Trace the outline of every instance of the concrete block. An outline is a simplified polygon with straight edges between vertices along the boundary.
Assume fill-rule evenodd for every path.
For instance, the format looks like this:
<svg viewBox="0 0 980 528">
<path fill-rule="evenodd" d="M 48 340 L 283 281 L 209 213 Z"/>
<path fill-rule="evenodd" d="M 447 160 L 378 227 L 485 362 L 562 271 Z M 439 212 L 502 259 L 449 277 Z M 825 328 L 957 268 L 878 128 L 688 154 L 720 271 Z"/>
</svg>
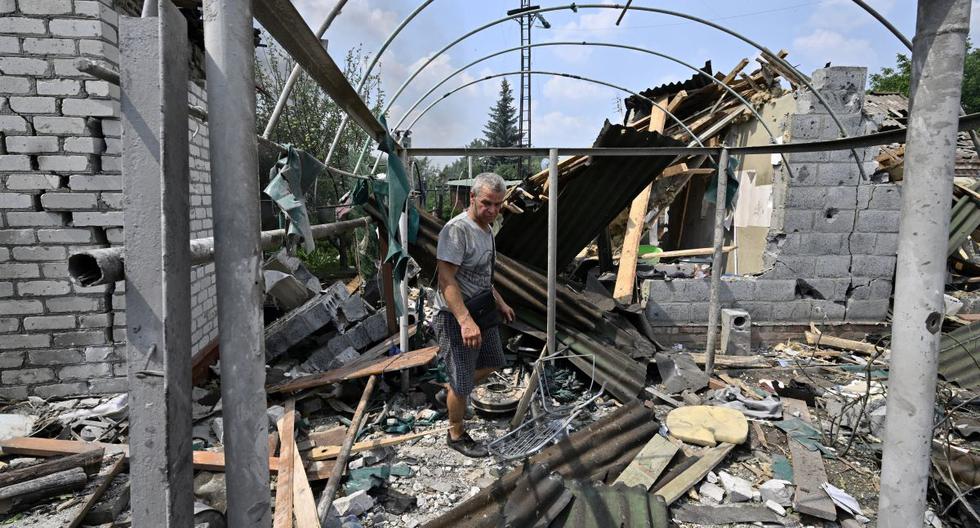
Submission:
<svg viewBox="0 0 980 528">
<path fill-rule="evenodd" d="M 835 279 L 828 279 L 798 278 L 796 282 L 795 290 L 797 299 L 836 300 L 837 287 L 837 283 Z"/>
<path fill-rule="evenodd" d="M 708 382 L 708 376 L 696 364 L 688 353 L 668 353 L 660 352 L 655 355 L 655 360 L 661 377 L 664 390 L 670 394 L 676 394 L 688 389 L 696 391 L 706 386 Z"/>
<path fill-rule="evenodd" d="M 893 281 L 886 279 L 872 279 L 869 285 L 870 289 L 869 298 L 868 300 L 886 300 L 890 298 L 893 292 Z"/>
<path fill-rule="evenodd" d="M 841 302 L 837 302 L 829 300 L 814 300 L 812 303 L 812 309 L 811 316 L 813 320 L 832 321 L 840 321 L 845 319 L 845 305 Z"/>
<path fill-rule="evenodd" d="M 824 127 L 824 121 L 830 118 L 819 114 L 792 114 L 789 118 L 789 122 L 790 134 L 793 140 L 813 140 L 822 139 L 821 132 Z"/>
<path fill-rule="evenodd" d="M 49 316 L 26 317 L 24 320 L 24 326 L 25 330 L 41 330 L 64 329 L 74 329 L 76 324 L 74 315 L 53 315 Z"/>
<path fill-rule="evenodd" d="M 652 323 L 668 323 L 679 324 L 692 322 L 695 318 L 692 309 L 691 303 L 681 303 L 659 302 L 651 300 L 648 301 L 646 308 L 646 316 Z"/>
<path fill-rule="evenodd" d="M 732 475 L 724 471 L 722 471 L 718 474 L 724 488 L 728 494 L 730 502 L 736 503 L 739 502 L 747 502 L 752 500 L 754 490 L 751 483 L 744 479 Z"/>
<path fill-rule="evenodd" d="M 845 66 L 834 66 L 815 70 L 811 78 L 811 85 L 822 94 L 824 90 L 828 90 L 863 91 L 866 84 L 867 72 L 867 67 Z"/>
<path fill-rule="evenodd" d="M 843 250 L 844 235 L 837 233 L 810 233 L 800 236 L 800 246 L 798 252 L 801 255 L 825 256 L 826 255 L 837 255 L 846 254 Z"/>
<path fill-rule="evenodd" d="M 788 233 L 808 232 L 812 230 L 814 221 L 814 211 L 805 209 L 786 209 L 783 215 L 783 232 Z"/>
<path fill-rule="evenodd" d="M 839 114 L 855 114 L 861 112 L 863 108 L 864 96 L 863 90 L 821 90 L 820 94 L 824 101 L 823 102 L 812 92 L 806 90 L 800 92 L 797 98 L 797 112 L 807 114 L 829 114 L 828 106 L 835 112 Z"/>
<path fill-rule="evenodd" d="M 847 301 L 845 317 L 846 321 L 872 321 L 877 322 L 882 321 L 886 318 L 890 303 L 890 299 L 868 300 L 858 300 L 852 299 Z"/>
<path fill-rule="evenodd" d="M 368 307 L 359 294 L 351 295 L 341 306 L 339 309 L 346 327 L 362 320 L 368 316 Z"/>
<path fill-rule="evenodd" d="M 897 254 L 898 244 L 898 233 L 879 233 L 875 235 L 873 254 L 879 256 L 888 256 L 892 257 Z"/>
<path fill-rule="evenodd" d="M 900 212 L 896 210 L 859 210 L 856 227 L 857 231 L 868 233 L 898 233 L 900 218 Z"/>
<path fill-rule="evenodd" d="M 759 278 L 757 282 L 753 298 L 748 300 L 763 301 L 789 301 L 794 299 L 795 280 L 785 279 L 777 279 Z"/>
<path fill-rule="evenodd" d="M 326 292 L 287 314 L 267 327 L 265 334 L 267 359 L 271 359 L 285 353 L 288 349 L 336 319 L 338 310 L 341 304 L 347 300 L 347 293 L 341 282 L 339 288 L 331 286 Z"/>
<path fill-rule="evenodd" d="M 858 186 L 861 180 L 861 172 L 856 164 L 852 161 L 848 162 L 829 162 L 821 164 L 817 180 L 817 184 L 831 187 L 838 186 L 853 187 Z"/>
<path fill-rule="evenodd" d="M 814 232 L 833 233 L 851 233 L 854 227 L 856 215 L 855 210 L 840 209 L 833 207 L 829 207 L 821 211 L 815 213 Z"/>
<path fill-rule="evenodd" d="M 723 291 L 725 298 L 737 301 L 742 300 L 751 300 L 755 299 L 756 293 L 756 279 L 749 277 L 737 277 L 729 278 L 723 277 L 720 283 L 720 298 Z"/>
<path fill-rule="evenodd" d="M 387 317 L 385 313 L 380 311 L 363 320 L 357 327 L 363 327 L 367 334 L 369 339 L 372 344 L 381 341 L 390 336 L 387 321 Z"/>
<path fill-rule="evenodd" d="M 833 278 L 846 277 L 850 275 L 851 263 L 851 255 L 828 255 L 816 259 L 815 270 L 815 277 L 820 278 Z"/>
<path fill-rule="evenodd" d="M 885 256 L 855 255 L 853 258 L 852 268 L 856 274 L 864 277 L 879 278 L 892 278 L 895 272 L 896 256 Z"/>
<path fill-rule="evenodd" d="M 354 326 L 346 330 L 345 333 L 351 344 L 354 349 L 360 351 L 364 351 L 372 342 L 367 331 L 366 327 L 363 323 Z"/>
<path fill-rule="evenodd" d="M 749 302 L 739 302 L 737 307 L 747 312 L 752 320 L 759 322 L 766 322 L 772 320 L 772 306 L 780 303 L 777 303 L 766 301 L 753 301 Z"/>
<path fill-rule="evenodd" d="M 790 178 L 789 185 L 793 187 L 803 187 L 817 185 L 818 183 L 817 175 L 822 164 L 818 163 L 799 163 L 801 164 L 791 165 L 790 170 L 787 174 Z"/>
<path fill-rule="evenodd" d="M 777 303 L 772 305 L 772 321 L 798 322 L 807 323 L 811 320 L 812 312 L 812 300 L 797 300 L 791 302 Z"/>
<path fill-rule="evenodd" d="M 746 310 L 730 309 L 721 309 L 721 345 L 720 349 L 722 353 L 730 355 L 751 355 L 751 319 L 749 314 Z"/>
</svg>

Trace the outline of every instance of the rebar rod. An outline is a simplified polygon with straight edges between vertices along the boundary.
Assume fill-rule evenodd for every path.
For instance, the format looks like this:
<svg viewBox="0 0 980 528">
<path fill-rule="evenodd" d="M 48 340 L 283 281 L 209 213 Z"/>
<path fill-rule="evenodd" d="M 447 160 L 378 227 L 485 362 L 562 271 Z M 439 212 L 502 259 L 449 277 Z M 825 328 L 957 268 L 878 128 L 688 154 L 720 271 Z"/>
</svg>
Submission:
<svg viewBox="0 0 980 528">
<path fill-rule="evenodd" d="M 722 265 L 723 255 L 724 236 L 725 232 L 724 225 L 727 197 L 727 169 L 729 154 L 728 149 L 723 147 L 719 156 L 716 187 L 713 253 L 710 282 L 708 323 L 707 336 L 705 371 L 710 378 L 713 369 L 720 311 L 719 300 L 720 294 L 720 280 L 724 270 Z"/>
</svg>

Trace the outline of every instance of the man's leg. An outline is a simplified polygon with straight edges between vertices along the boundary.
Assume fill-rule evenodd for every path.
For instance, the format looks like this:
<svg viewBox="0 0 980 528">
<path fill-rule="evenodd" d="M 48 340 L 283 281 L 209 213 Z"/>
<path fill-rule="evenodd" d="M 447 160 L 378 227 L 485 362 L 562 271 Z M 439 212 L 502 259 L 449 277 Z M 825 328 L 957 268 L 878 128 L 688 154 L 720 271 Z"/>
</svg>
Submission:
<svg viewBox="0 0 980 528">
<path fill-rule="evenodd" d="M 475 385 L 478 385 L 484 381 L 490 374 L 499 369 L 492 367 L 490 368 L 480 368 L 475 371 L 474 380 Z"/>
<path fill-rule="evenodd" d="M 449 431 L 450 436 L 453 440 L 457 440 L 464 432 L 464 422 L 466 406 L 466 399 L 459 396 L 456 393 L 451 387 L 448 387 L 447 398 L 448 418 L 450 426 Z"/>
</svg>

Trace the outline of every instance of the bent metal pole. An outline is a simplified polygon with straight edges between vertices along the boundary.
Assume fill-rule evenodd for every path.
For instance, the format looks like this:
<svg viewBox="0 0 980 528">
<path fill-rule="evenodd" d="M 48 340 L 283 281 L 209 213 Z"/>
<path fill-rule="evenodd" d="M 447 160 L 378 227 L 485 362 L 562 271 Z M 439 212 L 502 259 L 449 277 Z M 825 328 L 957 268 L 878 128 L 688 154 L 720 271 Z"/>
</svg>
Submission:
<svg viewBox="0 0 980 528">
<path fill-rule="evenodd" d="M 919 0 L 913 50 L 909 114 L 895 290 L 892 346 L 878 516 L 879 527 L 894 528 L 921 524 L 925 513 L 932 441 L 938 356 L 944 308 L 945 258 L 955 159 L 958 115 L 971 4 L 968 0 Z"/>
<path fill-rule="evenodd" d="M 226 459 L 234 462 L 227 465 L 227 523 L 235 527 L 270 528 L 272 523 L 269 489 L 268 446 L 268 419 L 266 415 L 264 330 L 262 306 L 264 292 L 260 243 L 260 213 L 255 115 L 254 48 L 252 3 L 233 0 L 205 0 L 203 13 L 209 118 L 215 247 L 216 282 L 221 363 L 221 389 L 224 412 Z"/>
<path fill-rule="evenodd" d="M 716 191 L 716 199 L 714 230 L 713 255 L 711 269 L 706 354 L 705 371 L 710 378 L 714 366 L 715 348 L 718 334 L 720 285 L 720 279 L 723 272 L 722 262 L 723 256 L 722 248 L 724 241 L 724 223 L 727 195 L 727 169 L 729 154 L 728 149 L 723 147 L 719 155 Z"/>
</svg>

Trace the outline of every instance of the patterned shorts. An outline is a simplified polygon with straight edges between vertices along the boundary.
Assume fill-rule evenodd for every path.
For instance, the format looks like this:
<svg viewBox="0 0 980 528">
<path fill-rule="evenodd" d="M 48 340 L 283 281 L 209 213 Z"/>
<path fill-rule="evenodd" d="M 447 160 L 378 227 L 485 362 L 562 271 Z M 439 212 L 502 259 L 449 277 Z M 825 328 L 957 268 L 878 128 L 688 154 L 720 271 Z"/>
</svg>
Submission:
<svg viewBox="0 0 980 528">
<path fill-rule="evenodd" d="M 459 397 L 467 398 L 474 387 L 474 374 L 477 369 L 498 368 L 505 366 L 505 361 L 498 326 L 482 331 L 482 341 L 480 350 L 467 347 L 463 344 L 460 326 L 451 312 L 441 310 L 434 318 L 434 327 L 439 339 L 440 355 L 445 362 L 450 386 Z"/>
</svg>

